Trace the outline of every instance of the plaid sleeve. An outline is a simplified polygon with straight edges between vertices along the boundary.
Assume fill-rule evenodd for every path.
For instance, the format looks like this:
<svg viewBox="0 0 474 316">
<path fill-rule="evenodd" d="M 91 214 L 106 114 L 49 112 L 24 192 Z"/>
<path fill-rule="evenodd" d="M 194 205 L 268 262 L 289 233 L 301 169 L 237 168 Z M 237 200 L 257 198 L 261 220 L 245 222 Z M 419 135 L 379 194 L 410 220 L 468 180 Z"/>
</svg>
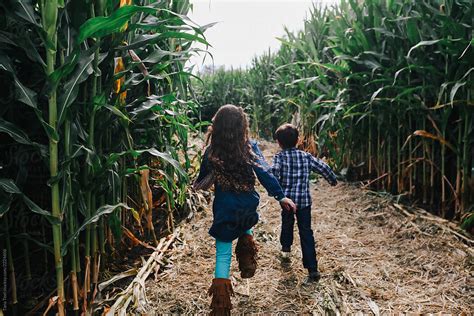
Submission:
<svg viewBox="0 0 474 316">
<path fill-rule="evenodd" d="M 280 161 L 280 157 L 278 154 L 273 157 L 272 164 L 269 170 L 277 179 L 280 179 L 280 169 L 281 165 Z"/>
<path fill-rule="evenodd" d="M 311 169 L 312 171 L 320 174 L 333 186 L 337 184 L 336 176 L 331 168 L 325 163 L 320 159 L 316 158 L 311 155 L 308 155 L 310 160 Z"/>
</svg>

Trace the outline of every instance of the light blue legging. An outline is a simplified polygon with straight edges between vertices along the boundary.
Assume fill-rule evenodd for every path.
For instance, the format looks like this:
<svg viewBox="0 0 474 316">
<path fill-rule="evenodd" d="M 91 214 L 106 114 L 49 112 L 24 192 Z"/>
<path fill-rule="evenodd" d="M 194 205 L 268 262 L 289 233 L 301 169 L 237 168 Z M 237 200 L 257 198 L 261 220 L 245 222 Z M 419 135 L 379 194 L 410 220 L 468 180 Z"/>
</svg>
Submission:
<svg viewBox="0 0 474 316">
<path fill-rule="evenodd" d="M 230 270 L 232 255 L 232 242 L 227 242 L 216 239 L 216 257 L 215 274 L 215 278 L 222 278 L 229 279 L 230 274 Z M 245 234 L 252 235 L 252 230 L 250 229 L 245 232 Z"/>
</svg>

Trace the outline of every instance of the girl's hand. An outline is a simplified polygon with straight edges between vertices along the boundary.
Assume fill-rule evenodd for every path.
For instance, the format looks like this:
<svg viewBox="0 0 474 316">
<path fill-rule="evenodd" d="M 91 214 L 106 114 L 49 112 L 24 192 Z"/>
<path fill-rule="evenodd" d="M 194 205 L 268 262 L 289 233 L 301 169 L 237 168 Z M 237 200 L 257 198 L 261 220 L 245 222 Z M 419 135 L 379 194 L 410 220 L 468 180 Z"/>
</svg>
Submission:
<svg viewBox="0 0 474 316">
<path fill-rule="evenodd" d="M 290 199 L 286 197 L 279 201 L 279 202 L 282 208 L 287 211 L 291 211 L 294 213 L 296 213 L 296 206 L 294 202 Z"/>
</svg>

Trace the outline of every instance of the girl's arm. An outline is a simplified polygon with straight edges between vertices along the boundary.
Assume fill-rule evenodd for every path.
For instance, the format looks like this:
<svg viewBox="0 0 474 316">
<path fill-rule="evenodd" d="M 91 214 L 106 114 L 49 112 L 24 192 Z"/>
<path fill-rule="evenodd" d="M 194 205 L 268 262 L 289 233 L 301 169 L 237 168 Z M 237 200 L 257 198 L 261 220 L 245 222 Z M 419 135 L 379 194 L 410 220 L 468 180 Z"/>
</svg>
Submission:
<svg viewBox="0 0 474 316">
<path fill-rule="evenodd" d="M 278 200 L 283 209 L 289 211 L 296 212 L 296 206 L 292 200 L 286 197 L 278 181 L 273 174 L 269 172 L 269 167 L 264 158 L 256 142 L 252 141 L 251 144 L 256 157 L 255 163 L 253 165 L 253 169 L 259 181 L 265 188 L 270 196 L 272 196 L 277 200 Z"/>
<path fill-rule="evenodd" d="M 208 154 L 207 150 L 206 150 L 202 158 L 199 174 L 194 183 L 193 184 L 193 188 L 197 190 L 204 189 L 202 190 L 206 190 L 208 189 L 213 185 L 214 181 L 213 174 L 212 176 L 212 171 L 208 158 L 207 159 Z"/>
<path fill-rule="evenodd" d="M 269 166 L 265 160 L 256 142 L 252 141 L 251 143 L 253 151 L 256 157 L 255 162 L 253 165 L 253 169 L 259 181 L 264 187 L 267 191 L 269 195 L 274 197 L 279 201 L 285 197 L 282 189 L 278 181 L 269 171 Z"/>
</svg>

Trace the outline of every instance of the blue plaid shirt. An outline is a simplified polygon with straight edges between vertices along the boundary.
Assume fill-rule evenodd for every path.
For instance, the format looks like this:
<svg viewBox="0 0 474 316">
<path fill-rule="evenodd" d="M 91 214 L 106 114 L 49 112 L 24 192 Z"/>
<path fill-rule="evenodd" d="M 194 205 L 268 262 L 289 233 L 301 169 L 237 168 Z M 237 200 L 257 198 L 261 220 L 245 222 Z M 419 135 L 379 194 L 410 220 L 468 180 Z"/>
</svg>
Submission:
<svg viewBox="0 0 474 316">
<path fill-rule="evenodd" d="M 310 154 L 295 148 L 290 148 L 281 151 L 273 157 L 273 164 L 269 170 L 279 181 L 286 196 L 294 201 L 298 208 L 301 209 L 311 205 L 311 197 L 309 187 L 309 178 L 311 171 L 321 174 L 332 186 L 337 184 L 336 176 L 330 167 L 320 159 L 314 157 Z"/>
</svg>

